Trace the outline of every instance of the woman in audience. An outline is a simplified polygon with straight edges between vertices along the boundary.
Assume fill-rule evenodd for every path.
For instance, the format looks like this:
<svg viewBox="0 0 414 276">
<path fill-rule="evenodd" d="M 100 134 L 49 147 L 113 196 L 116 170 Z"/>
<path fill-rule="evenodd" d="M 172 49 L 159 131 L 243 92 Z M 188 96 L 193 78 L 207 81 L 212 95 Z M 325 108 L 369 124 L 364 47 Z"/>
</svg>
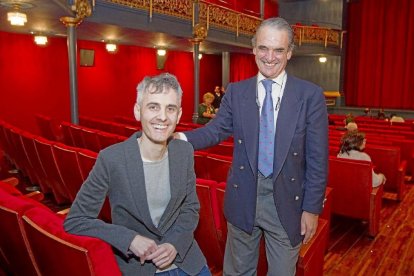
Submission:
<svg viewBox="0 0 414 276">
<path fill-rule="evenodd" d="M 337 157 L 342 158 L 358 160 L 371 161 L 370 157 L 367 153 L 363 152 L 364 148 L 365 148 L 366 142 L 365 134 L 361 132 L 356 131 L 350 132 L 345 133 L 341 139 L 340 147 L 340 151 Z M 377 187 L 380 185 L 385 183 L 386 179 L 383 173 L 375 173 L 373 170 L 372 175 L 372 186 Z"/>
<path fill-rule="evenodd" d="M 216 114 L 214 113 L 216 113 L 215 109 L 212 104 L 214 100 L 214 96 L 212 93 L 208 92 L 203 95 L 203 103 L 199 104 L 198 111 L 198 116 L 197 123 L 200 124 L 205 124 L 209 122 L 212 118 L 215 118 Z"/>
</svg>

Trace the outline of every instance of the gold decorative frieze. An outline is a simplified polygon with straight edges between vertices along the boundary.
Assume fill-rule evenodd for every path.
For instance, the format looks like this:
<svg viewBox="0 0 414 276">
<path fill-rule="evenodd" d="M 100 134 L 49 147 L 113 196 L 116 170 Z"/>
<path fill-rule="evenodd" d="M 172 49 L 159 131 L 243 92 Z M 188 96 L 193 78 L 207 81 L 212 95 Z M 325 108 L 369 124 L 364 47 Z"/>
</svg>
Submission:
<svg viewBox="0 0 414 276">
<path fill-rule="evenodd" d="M 191 0 L 104 0 L 108 2 L 125 6 L 135 9 L 144 10 L 149 11 L 151 15 L 154 12 L 167 15 L 174 16 L 179 18 L 191 20 L 192 16 L 192 10 L 193 4 Z"/>
<path fill-rule="evenodd" d="M 210 25 L 214 25 L 216 27 L 236 32 L 237 34 L 242 33 L 248 35 L 253 35 L 257 27 L 260 23 L 261 19 L 238 12 L 224 7 L 213 4 L 200 1 L 200 14 L 199 12 L 200 21 L 206 22 L 208 29 Z"/>
<path fill-rule="evenodd" d="M 295 34 L 294 38 L 296 43 L 300 46 L 304 43 L 307 44 L 317 44 L 322 45 L 325 47 L 332 46 L 341 48 L 342 46 L 341 39 L 342 41 L 342 31 L 340 30 L 333 29 L 321 27 L 310 26 L 296 25 L 292 26 Z"/>
</svg>

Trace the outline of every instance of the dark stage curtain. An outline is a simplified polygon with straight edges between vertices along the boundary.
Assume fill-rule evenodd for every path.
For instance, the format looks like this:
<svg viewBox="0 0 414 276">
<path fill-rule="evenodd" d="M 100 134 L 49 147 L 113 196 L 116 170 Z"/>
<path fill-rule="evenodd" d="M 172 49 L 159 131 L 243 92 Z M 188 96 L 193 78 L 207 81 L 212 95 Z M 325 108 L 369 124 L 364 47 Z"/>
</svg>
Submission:
<svg viewBox="0 0 414 276">
<path fill-rule="evenodd" d="M 349 3 L 348 31 L 347 35 L 348 41 L 347 45 L 344 86 L 346 106 L 374 107 L 402 109 L 414 109 L 414 5 L 414 1 L 408 0 L 389 1 L 385 0 L 362 0 Z"/>
</svg>

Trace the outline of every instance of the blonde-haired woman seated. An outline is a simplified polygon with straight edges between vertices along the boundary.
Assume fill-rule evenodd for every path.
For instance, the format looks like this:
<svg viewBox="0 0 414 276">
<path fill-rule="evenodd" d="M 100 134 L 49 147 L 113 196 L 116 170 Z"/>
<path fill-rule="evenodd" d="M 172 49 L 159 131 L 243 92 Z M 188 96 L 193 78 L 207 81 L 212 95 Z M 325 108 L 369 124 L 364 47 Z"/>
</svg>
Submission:
<svg viewBox="0 0 414 276">
<path fill-rule="evenodd" d="M 212 93 L 208 92 L 203 95 L 203 103 L 199 104 L 198 109 L 198 116 L 197 123 L 200 124 L 205 124 L 209 122 L 212 118 L 215 118 L 216 114 L 214 113 L 216 113 L 215 109 L 212 104 L 214 100 L 214 96 Z"/>
<path fill-rule="evenodd" d="M 361 132 L 355 131 L 353 132 L 349 132 L 345 133 L 341 139 L 340 147 L 340 151 L 337 157 L 340 158 L 359 160 L 368 161 L 372 161 L 369 155 L 362 151 L 365 149 L 366 141 L 365 134 Z M 386 179 L 383 173 L 376 173 L 372 170 L 372 186 L 375 187 L 385 183 Z"/>
</svg>

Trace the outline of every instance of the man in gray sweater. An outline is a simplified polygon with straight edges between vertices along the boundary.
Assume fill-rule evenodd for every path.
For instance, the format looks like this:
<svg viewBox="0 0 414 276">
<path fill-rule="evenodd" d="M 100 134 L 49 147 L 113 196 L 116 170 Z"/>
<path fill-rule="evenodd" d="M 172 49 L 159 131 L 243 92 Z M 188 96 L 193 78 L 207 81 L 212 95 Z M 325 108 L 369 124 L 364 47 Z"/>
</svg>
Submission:
<svg viewBox="0 0 414 276">
<path fill-rule="evenodd" d="M 199 219 L 199 204 L 195 188 L 193 149 L 189 143 L 177 140 L 168 141 L 182 114 L 181 104 L 182 90 L 175 76 L 165 73 L 158 76 L 145 78 L 137 87 L 138 96 L 134 109 L 135 118 L 141 122 L 143 132 L 137 132 L 124 142 L 110 146 L 100 152 L 95 165 L 78 193 L 64 224 L 66 231 L 74 234 L 97 237 L 111 244 L 123 275 L 167 275 L 172 272 L 176 275 L 211 275 L 206 265 L 206 261 L 193 235 Z M 112 224 L 106 223 L 97 217 L 107 195 L 111 206 Z"/>
</svg>

